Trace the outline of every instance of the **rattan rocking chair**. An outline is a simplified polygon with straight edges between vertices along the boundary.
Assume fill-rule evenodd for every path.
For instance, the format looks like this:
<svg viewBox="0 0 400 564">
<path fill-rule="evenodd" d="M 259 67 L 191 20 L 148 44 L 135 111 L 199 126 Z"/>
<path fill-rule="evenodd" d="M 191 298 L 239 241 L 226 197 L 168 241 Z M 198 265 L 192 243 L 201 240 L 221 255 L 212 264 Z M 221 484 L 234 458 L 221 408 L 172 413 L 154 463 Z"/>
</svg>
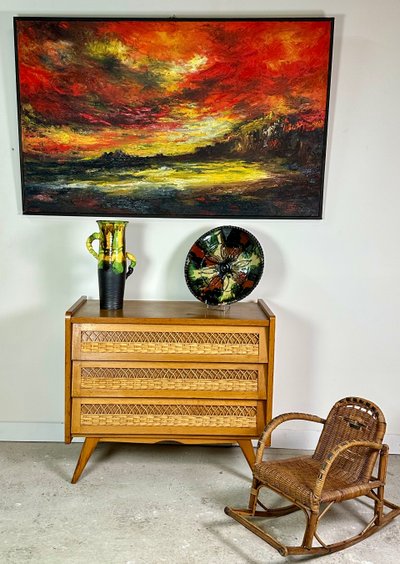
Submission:
<svg viewBox="0 0 400 564">
<path fill-rule="evenodd" d="M 379 530 L 400 514 L 400 507 L 384 499 L 384 493 L 388 456 L 388 446 L 382 443 L 386 427 L 384 415 L 374 403 L 357 397 L 348 397 L 337 402 L 332 408 L 326 420 L 314 415 L 299 413 L 283 414 L 273 419 L 266 427 L 258 443 L 248 509 L 225 508 L 225 512 L 280 552 L 281 556 L 294 555 L 322 555 L 346 548 L 368 537 Z M 322 423 L 323 427 L 316 449 L 312 456 L 303 456 L 283 460 L 263 461 L 264 450 L 274 429 L 283 422 L 297 419 Z M 362 532 L 345 540 L 329 544 L 324 543 L 317 532 L 317 525 L 333 504 L 365 495 L 373 501 L 373 516 Z M 306 514 L 306 527 L 301 546 L 287 546 L 256 525 L 253 518 L 282 517 L 300 509 Z M 257 498 L 262 487 L 267 487 L 287 499 L 292 504 L 276 509 L 268 508 Z M 377 475 L 373 475 L 378 456 Z M 319 545 L 314 546 L 314 538 Z M 257 511 L 257 505 L 263 509 Z"/>
</svg>

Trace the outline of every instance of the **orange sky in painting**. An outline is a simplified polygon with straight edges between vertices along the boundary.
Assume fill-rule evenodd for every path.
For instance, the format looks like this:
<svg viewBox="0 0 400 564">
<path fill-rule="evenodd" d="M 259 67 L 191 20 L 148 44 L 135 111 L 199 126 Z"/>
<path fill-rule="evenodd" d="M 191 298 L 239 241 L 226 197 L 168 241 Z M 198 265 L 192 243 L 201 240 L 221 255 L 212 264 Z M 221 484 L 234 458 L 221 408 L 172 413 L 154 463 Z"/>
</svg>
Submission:
<svg viewBox="0 0 400 564">
<path fill-rule="evenodd" d="M 329 59 L 330 21 L 168 21 L 18 20 L 17 25 L 18 57 L 23 143 L 24 154 L 32 156 L 46 155 L 53 158 L 92 157 L 118 148 L 135 155 L 173 154 L 188 153 L 224 137 L 239 123 L 269 115 L 277 117 L 292 114 L 307 116 L 308 127 L 322 127 L 325 116 Z"/>
</svg>

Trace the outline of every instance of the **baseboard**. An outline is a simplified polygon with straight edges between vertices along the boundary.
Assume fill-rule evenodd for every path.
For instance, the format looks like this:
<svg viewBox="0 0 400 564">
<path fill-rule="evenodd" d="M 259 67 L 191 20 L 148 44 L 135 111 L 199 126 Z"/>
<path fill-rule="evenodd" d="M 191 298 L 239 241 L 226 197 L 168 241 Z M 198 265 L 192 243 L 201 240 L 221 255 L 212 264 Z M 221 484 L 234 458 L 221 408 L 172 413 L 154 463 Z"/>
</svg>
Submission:
<svg viewBox="0 0 400 564">
<path fill-rule="evenodd" d="M 21 442 L 64 442 L 64 426 L 63 422 L 3 422 L 0 422 L 0 441 Z M 302 430 L 278 428 L 274 432 L 272 436 L 272 447 L 277 448 L 299 450 L 313 450 L 317 442 L 320 430 Z M 385 439 L 385 443 L 389 445 L 389 450 L 391 454 L 400 454 L 400 434 L 386 434 Z"/>
<path fill-rule="evenodd" d="M 0 441 L 20 442 L 64 442 L 64 422 L 19 422 L 14 421 L 10 422 L 6 421 L 0 421 Z"/>
</svg>

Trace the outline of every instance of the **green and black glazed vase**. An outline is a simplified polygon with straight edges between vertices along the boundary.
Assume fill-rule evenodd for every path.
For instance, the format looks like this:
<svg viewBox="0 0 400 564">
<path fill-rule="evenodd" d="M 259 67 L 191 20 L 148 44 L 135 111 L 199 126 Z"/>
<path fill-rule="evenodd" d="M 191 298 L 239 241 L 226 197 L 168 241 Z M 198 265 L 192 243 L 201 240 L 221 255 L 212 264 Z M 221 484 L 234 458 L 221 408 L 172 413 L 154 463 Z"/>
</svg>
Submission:
<svg viewBox="0 0 400 564">
<path fill-rule="evenodd" d="M 128 221 L 118 221 L 98 220 L 99 232 L 94 233 L 88 237 L 86 244 L 88 251 L 98 260 L 98 274 L 99 288 L 100 308 L 108 310 L 116 310 L 123 308 L 123 303 L 125 287 L 125 280 L 131 275 L 136 264 L 136 258 L 130 253 L 125 251 L 125 229 Z M 94 240 L 98 240 L 99 244 L 98 253 L 94 250 L 92 245 Z M 127 260 L 131 261 L 127 269 Z"/>
</svg>

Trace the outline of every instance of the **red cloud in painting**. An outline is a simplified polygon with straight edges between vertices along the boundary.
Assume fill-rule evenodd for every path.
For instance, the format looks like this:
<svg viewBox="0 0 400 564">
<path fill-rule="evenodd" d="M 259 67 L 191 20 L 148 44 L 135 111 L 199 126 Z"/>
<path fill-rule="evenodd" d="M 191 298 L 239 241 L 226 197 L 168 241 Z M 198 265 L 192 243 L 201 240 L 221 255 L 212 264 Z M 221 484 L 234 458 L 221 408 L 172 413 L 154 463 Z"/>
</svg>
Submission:
<svg viewBox="0 0 400 564">
<path fill-rule="evenodd" d="M 182 131 L 182 150 L 206 143 L 198 131 L 213 127 L 207 135 L 216 139 L 238 124 L 272 114 L 278 117 L 296 114 L 303 128 L 321 127 L 325 117 L 329 63 L 330 28 L 324 20 L 296 21 L 195 21 L 19 20 L 17 29 L 19 93 L 22 106 L 24 150 L 27 154 L 45 151 L 53 155 L 59 153 L 85 156 L 124 146 L 129 138 L 151 140 L 156 153 L 161 147 L 168 153 L 166 133 Z"/>
</svg>

